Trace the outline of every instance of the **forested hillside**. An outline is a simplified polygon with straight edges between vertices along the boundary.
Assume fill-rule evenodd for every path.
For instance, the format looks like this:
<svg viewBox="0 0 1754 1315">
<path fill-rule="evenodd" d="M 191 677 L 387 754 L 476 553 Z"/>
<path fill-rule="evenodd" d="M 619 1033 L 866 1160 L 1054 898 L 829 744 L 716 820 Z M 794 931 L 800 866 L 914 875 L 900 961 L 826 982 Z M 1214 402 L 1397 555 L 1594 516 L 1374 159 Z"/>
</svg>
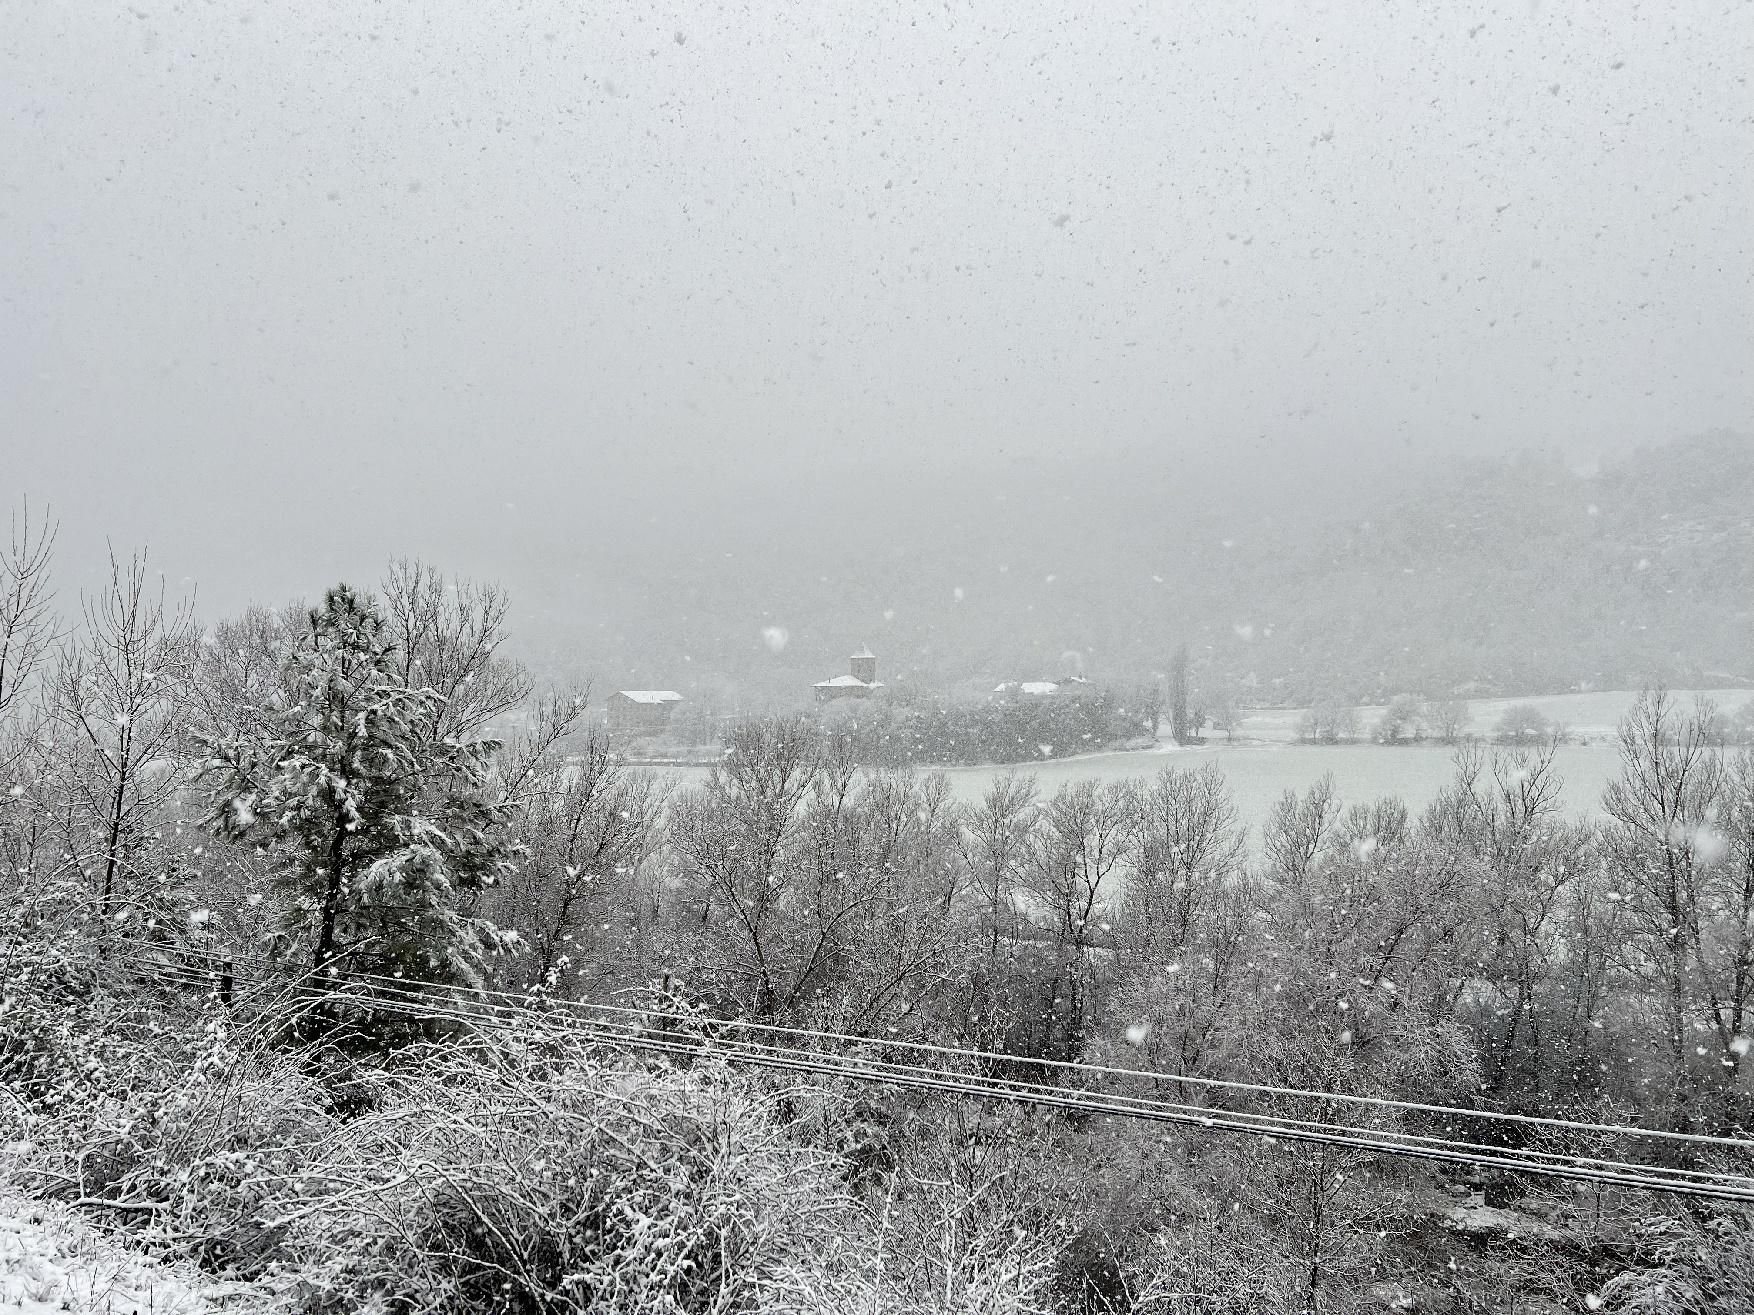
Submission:
<svg viewBox="0 0 1754 1315">
<path fill-rule="evenodd" d="M 1261 701 L 1299 703 L 1324 694 L 1374 701 L 1400 691 L 1526 693 L 1647 683 L 1731 685 L 1754 680 L 1754 441 L 1724 432 L 1629 454 L 1585 474 L 1556 458 L 1327 468 L 1268 451 L 1231 453 L 1200 465 L 1105 455 L 911 471 L 874 457 L 854 475 L 801 468 L 787 488 L 743 487 L 729 472 L 707 498 L 665 494 L 570 525 L 537 562 L 511 560 L 483 544 L 501 579 L 523 580 L 524 638 L 545 670 L 592 670 L 610 682 L 671 686 L 729 701 L 797 698 L 809 683 L 842 670 L 843 654 L 868 643 L 883 657 L 885 675 L 974 690 L 1006 677 L 1052 675 L 1073 664 L 1114 680 L 1161 672 L 1177 643 L 1188 643 L 1198 666 L 1253 687 Z M 760 632 L 781 626 L 789 643 L 775 652 Z"/>
</svg>

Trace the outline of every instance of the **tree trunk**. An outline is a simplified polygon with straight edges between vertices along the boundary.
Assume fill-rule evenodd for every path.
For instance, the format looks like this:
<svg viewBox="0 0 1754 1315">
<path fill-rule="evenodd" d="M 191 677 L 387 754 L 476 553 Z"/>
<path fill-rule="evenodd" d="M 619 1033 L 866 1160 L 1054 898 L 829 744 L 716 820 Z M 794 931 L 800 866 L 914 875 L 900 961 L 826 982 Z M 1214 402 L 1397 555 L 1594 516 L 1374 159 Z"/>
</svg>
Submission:
<svg viewBox="0 0 1754 1315">
<path fill-rule="evenodd" d="M 335 952 L 336 931 L 342 886 L 345 837 L 345 824 L 337 817 L 333 830 L 328 855 L 329 863 L 326 879 L 318 943 L 316 948 L 314 968 L 316 985 L 323 990 L 332 989 L 335 983 L 329 967 Z"/>
<path fill-rule="evenodd" d="M 1325 1218 L 1324 1188 L 1327 1169 L 1328 1147 L 1322 1146 L 1317 1153 L 1315 1166 L 1309 1180 L 1310 1185 L 1308 1201 L 1310 1229 L 1308 1258 L 1305 1286 L 1305 1315 L 1319 1315 L 1322 1278 L 1322 1253 Z"/>
<path fill-rule="evenodd" d="M 115 879 L 119 863 L 118 853 L 125 806 L 126 774 L 118 775 L 107 828 L 105 869 L 102 893 L 101 910 L 103 921 L 107 924 L 112 911 Z"/>
</svg>

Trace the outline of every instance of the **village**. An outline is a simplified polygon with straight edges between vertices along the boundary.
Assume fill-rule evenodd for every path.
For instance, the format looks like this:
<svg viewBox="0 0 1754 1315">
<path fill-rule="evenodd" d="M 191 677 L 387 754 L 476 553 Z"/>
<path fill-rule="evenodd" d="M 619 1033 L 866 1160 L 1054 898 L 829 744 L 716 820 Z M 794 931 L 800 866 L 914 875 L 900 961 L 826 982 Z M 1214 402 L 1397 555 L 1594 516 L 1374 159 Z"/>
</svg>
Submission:
<svg viewBox="0 0 1754 1315">
<path fill-rule="evenodd" d="M 608 695 L 603 720 L 612 742 L 634 757 L 642 756 L 645 747 L 660 744 L 680 749 L 699 748 L 715 743 L 735 714 L 726 711 L 691 708 L 689 698 L 674 689 L 622 689 Z M 815 707 L 820 715 L 831 717 L 888 694 L 890 688 L 879 677 L 879 657 L 866 646 L 849 656 L 847 671 L 810 684 L 808 703 L 800 689 L 798 705 Z M 1049 679 L 1006 679 L 993 686 L 984 699 L 988 705 L 999 705 L 1046 700 L 1091 690 L 1091 683 L 1084 675 L 1072 673 Z"/>
</svg>

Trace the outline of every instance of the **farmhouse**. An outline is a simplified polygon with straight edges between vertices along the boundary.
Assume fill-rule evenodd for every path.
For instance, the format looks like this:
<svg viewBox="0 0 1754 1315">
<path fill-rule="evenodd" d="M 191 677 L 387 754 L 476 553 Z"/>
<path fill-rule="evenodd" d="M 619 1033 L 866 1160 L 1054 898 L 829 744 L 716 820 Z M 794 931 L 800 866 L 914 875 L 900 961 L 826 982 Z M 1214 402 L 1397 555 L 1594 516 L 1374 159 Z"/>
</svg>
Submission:
<svg viewBox="0 0 1754 1315">
<path fill-rule="evenodd" d="M 684 699 L 678 692 L 665 690 L 616 691 L 608 699 L 608 727 L 612 734 L 636 737 L 661 733 L 668 727 L 673 711 Z"/>
<path fill-rule="evenodd" d="M 828 702 L 846 698 L 867 698 L 874 692 L 883 688 L 882 682 L 877 680 L 877 657 L 867 649 L 863 649 L 849 658 L 849 673 L 818 682 L 813 687 L 817 701 Z"/>
</svg>

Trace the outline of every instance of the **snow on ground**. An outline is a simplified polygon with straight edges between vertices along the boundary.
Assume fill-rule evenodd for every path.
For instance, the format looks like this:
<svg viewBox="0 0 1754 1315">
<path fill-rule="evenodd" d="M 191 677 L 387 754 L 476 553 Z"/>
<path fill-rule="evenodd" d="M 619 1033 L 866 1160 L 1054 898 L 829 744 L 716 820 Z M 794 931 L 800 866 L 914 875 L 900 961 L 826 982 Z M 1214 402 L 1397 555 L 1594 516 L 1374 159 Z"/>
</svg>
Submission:
<svg viewBox="0 0 1754 1315">
<path fill-rule="evenodd" d="M 1564 726 L 1570 736 L 1590 741 L 1613 741 L 1618 725 L 1638 696 L 1637 690 L 1610 690 L 1568 694 L 1466 699 L 1471 716 L 1470 734 L 1490 737 L 1497 722 L 1512 705 L 1531 705 L 1554 722 Z M 1238 738 L 1290 743 L 1297 741 L 1297 726 L 1306 708 L 1250 708 L 1243 708 L 1237 732 Z M 1754 691 L 1743 689 L 1670 690 L 1680 709 L 1690 712 L 1695 696 L 1707 697 L 1723 711 L 1731 713 L 1754 698 Z M 1356 709 L 1360 735 L 1367 735 L 1384 710 L 1381 705 L 1361 705 Z"/>
<path fill-rule="evenodd" d="M 15 1195 L 0 1194 L 0 1315 L 220 1315 L 267 1315 L 276 1308 L 260 1289 L 214 1281 L 189 1265 L 167 1265 L 129 1249 L 67 1208 L 23 1200 Z"/>
</svg>

